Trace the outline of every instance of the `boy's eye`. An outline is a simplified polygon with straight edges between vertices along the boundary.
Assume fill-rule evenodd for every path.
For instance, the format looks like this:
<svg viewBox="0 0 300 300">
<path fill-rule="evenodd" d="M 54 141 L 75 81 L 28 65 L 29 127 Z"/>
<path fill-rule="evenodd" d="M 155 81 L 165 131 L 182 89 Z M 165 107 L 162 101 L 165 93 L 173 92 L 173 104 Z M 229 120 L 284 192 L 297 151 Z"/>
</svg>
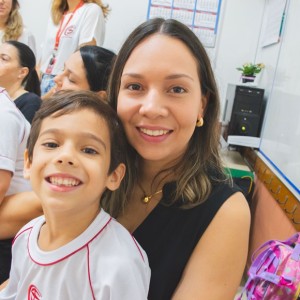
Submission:
<svg viewBox="0 0 300 300">
<path fill-rule="evenodd" d="M 130 86 L 129 84 L 127 88 L 130 90 L 137 91 L 139 91 L 141 88 L 142 87 L 138 84 L 130 84 Z"/>
<path fill-rule="evenodd" d="M 177 87 L 173 87 L 171 90 L 171 92 L 175 93 L 179 93 L 180 94 L 185 92 L 185 89 L 179 86 L 175 86 Z"/>
<path fill-rule="evenodd" d="M 41 145 L 45 146 L 47 148 L 54 148 L 58 147 L 58 144 L 53 142 L 48 142 Z"/>
<path fill-rule="evenodd" d="M 84 148 L 82 151 L 87 154 L 97 154 L 99 153 L 95 150 L 91 148 Z"/>
</svg>

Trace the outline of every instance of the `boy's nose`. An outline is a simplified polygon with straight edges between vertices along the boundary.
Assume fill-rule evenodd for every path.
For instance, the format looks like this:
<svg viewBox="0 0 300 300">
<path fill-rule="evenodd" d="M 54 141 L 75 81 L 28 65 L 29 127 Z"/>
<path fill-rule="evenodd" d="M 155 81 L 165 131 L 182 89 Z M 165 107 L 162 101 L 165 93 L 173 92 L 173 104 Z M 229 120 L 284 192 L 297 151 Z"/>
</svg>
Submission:
<svg viewBox="0 0 300 300">
<path fill-rule="evenodd" d="M 74 162 L 70 160 L 66 159 L 58 159 L 57 163 L 58 162 L 60 164 L 62 164 L 66 163 L 73 166 L 74 164 Z"/>
<path fill-rule="evenodd" d="M 72 145 L 66 145 L 62 146 L 59 152 L 58 154 L 57 152 L 56 163 L 60 165 L 64 165 L 75 166 L 76 164 L 76 151 Z"/>
</svg>

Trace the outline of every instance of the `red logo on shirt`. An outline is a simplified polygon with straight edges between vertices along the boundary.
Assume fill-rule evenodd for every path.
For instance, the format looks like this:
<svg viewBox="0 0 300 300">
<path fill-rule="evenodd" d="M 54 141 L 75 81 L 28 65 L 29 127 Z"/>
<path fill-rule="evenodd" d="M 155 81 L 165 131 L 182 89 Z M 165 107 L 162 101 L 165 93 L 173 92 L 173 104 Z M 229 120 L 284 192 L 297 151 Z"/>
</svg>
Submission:
<svg viewBox="0 0 300 300">
<path fill-rule="evenodd" d="M 67 27 L 64 32 L 64 36 L 66 37 L 70 37 L 73 33 L 76 27 L 74 25 L 70 25 L 72 26 Z"/>
<path fill-rule="evenodd" d="M 37 287 L 32 284 L 32 285 L 29 286 L 28 293 L 28 298 L 26 299 L 31 300 L 40 300 L 42 299 L 42 295 L 41 294 L 37 288 Z"/>
</svg>

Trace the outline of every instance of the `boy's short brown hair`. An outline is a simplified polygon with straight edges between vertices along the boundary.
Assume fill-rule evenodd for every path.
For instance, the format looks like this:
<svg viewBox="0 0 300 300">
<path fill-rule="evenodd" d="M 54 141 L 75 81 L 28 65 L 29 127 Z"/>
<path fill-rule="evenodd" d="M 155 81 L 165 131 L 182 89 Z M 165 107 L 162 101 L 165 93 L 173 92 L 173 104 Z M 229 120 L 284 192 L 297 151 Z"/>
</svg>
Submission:
<svg viewBox="0 0 300 300">
<path fill-rule="evenodd" d="M 33 158 L 33 150 L 40 133 L 41 125 L 44 119 L 48 117 L 57 117 L 76 111 L 84 109 L 88 109 L 94 112 L 102 118 L 106 122 L 109 132 L 111 147 L 111 155 L 109 173 L 115 170 L 120 163 L 125 163 L 126 148 L 126 140 L 124 130 L 121 122 L 118 117 L 116 112 L 111 108 L 109 104 L 103 101 L 96 93 L 88 91 L 60 91 L 56 93 L 46 101 L 43 102 L 40 108 L 36 113 L 32 123 L 31 130 L 27 143 L 29 161 L 32 162 Z"/>
</svg>

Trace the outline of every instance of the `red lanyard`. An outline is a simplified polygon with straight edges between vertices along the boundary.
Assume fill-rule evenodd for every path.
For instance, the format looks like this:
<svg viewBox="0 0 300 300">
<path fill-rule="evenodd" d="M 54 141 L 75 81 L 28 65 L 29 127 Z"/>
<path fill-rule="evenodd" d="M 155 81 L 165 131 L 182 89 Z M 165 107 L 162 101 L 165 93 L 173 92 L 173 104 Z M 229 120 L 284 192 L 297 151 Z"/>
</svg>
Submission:
<svg viewBox="0 0 300 300">
<path fill-rule="evenodd" d="M 61 36 L 64 31 L 70 22 L 73 17 L 75 13 L 84 3 L 83 1 L 80 1 L 71 14 L 71 15 L 63 28 L 62 27 L 64 21 L 65 15 L 65 13 L 63 16 L 60 22 L 60 25 L 58 30 L 56 34 L 54 50 L 57 50 L 59 46 Z"/>
</svg>

